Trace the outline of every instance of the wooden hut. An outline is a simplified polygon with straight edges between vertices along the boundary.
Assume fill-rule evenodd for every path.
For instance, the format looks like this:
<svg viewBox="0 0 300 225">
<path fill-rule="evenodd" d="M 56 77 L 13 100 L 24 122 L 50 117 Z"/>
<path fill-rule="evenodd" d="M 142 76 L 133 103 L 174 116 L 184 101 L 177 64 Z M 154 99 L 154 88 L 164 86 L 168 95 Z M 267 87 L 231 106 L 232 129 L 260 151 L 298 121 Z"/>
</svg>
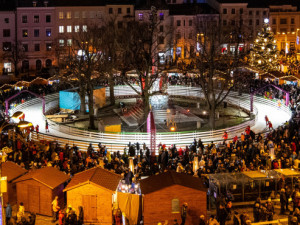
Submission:
<svg viewBox="0 0 300 225">
<path fill-rule="evenodd" d="M 116 174 L 100 167 L 96 167 L 85 171 L 78 173 L 74 175 L 70 182 L 64 190 L 64 192 L 67 192 L 67 204 L 72 206 L 71 207 L 77 211 L 79 206 L 83 206 L 84 218 L 84 223 L 103 224 L 113 224 L 112 217 L 112 209 L 113 199 L 122 176 Z"/>
<path fill-rule="evenodd" d="M 199 215 L 204 215 L 206 218 L 207 206 L 207 188 L 205 188 L 201 179 L 186 174 L 169 171 L 158 175 L 151 176 L 145 179 L 140 182 L 141 193 L 143 194 L 143 208 L 144 224 L 157 224 L 158 222 L 162 222 L 166 220 L 172 221 L 176 218 L 178 222 L 181 222 L 181 209 L 184 202 L 188 203 L 188 209 L 187 213 L 186 224 L 199 224 Z"/>
<path fill-rule="evenodd" d="M 16 185 L 13 181 L 28 172 L 26 170 L 22 168 L 18 165 L 13 162 L 9 161 L 8 161 L 1 164 L 1 176 L 3 177 L 7 177 L 7 192 L 3 193 L 3 202 L 6 203 L 8 202 L 12 205 L 16 204 L 17 200 L 16 189 Z"/>
<path fill-rule="evenodd" d="M 51 216 L 52 214 L 52 202 L 56 195 L 60 198 L 58 200 L 60 208 L 64 206 L 64 195 L 63 191 L 66 181 L 69 180 L 69 176 L 64 173 L 53 167 L 45 167 L 37 170 L 33 170 L 21 177 L 15 180 L 17 192 L 17 199 L 18 203 L 23 202 L 26 211 L 34 212 L 39 214 Z"/>
</svg>

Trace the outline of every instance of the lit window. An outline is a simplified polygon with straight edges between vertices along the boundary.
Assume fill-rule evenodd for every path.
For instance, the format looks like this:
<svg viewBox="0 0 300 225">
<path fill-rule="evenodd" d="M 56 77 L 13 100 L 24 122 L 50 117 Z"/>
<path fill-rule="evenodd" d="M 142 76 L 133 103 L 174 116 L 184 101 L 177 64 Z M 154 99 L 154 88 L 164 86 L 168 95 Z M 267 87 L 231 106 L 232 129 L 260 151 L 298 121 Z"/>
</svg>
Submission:
<svg viewBox="0 0 300 225">
<path fill-rule="evenodd" d="M 62 47 L 64 46 L 64 39 L 59 39 L 59 46 Z"/>
<path fill-rule="evenodd" d="M 71 12 L 69 10 L 66 15 L 67 20 L 68 19 L 71 19 Z"/>
<path fill-rule="evenodd" d="M 139 16 L 138 17 L 139 21 L 142 21 L 143 19 L 143 14 L 141 13 L 137 15 Z"/>
<path fill-rule="evenodd" d="M 82 31 L 85 32 L 87 32 L 87 25 L 83 25 L 82 27 Z"/>
<path fill-rule="evenodd" d="M 160 13 L 159 18 L 160 20 L 164 20 L 164 13 Z"/>
<path fill-rule="evenodd" d="M 63 12 L 59 12 L 59 19 L 64 19 L 64 13 Z"/>
<path fill-rule="evenodd" d="M 46 43 L 46 51 L 51 51 L 52 47 L 52 44 L 50 43 Z"/>
<path fill-rule="evenodd" d="M 64 33 L 64 26 L 59 26 L 59 33 Z"/>
<path fill-rule="evenodd" d="M 71 33 L 72 31 L 72 26 L 67 26 L 67 33 Z"/>
<path fill-rule="evenodd" d="M 11 51 L 11 42 L 3 42 L 3 51 Z"/>
<path fill-rule="evenodd" d="M 46 37 L 50 37 L 51 35 L 51 29 L 46 29 Z"/>
<path fill-rule="evenodd" d="M 75 25 L 74 28 L 74 32 L 79 32 L 80 28 L 80 26 L 79 25 Z"/>
<path fill-rule="evenodd" d="M 67 46 L 72 46 L 72 39 L 68 39 L 67 42 Z"/>
<path fill-rule="evenodd" d="M 22 31 L 22 36 L 24 37 L 28 37 L 28 31 L 29 30 L 25 29 L 23 30 Z"/>
</svg>

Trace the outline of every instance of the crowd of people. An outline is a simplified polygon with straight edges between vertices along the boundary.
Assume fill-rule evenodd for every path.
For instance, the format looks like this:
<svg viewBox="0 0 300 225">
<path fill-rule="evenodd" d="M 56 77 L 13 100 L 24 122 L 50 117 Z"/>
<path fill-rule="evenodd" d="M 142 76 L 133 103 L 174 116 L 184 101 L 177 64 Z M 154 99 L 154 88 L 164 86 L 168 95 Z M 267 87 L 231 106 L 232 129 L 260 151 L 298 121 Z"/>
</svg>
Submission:
<svg viewBox="0 0 300 225">
<path fill-rule="evenodd" d="M 3 134 L 0 142 L 1 148 L 5 146 L 15 146 L 14 152 L 7 154 L 7 159 L 14 162 L 28 170 L 36 169 L 47 166 L 55 167 L 72 176 L 77 173 L 96 166 L 103 162 L 105 168 L 118 174 L 122 174 L 126 184 L 137 183 L 142 176 L 149 176 L 169 170 L 198 176 L 208 188 L 209 183 L 206 174 L 226 173 L 285 168 L 298 168 L 298 163 L 300 159 L 300 142 L 299 123 L 294 119 L 297 114 L 295 110 L 297 104 L 300 100 L 300 89 L 293 86 L 285 85 L 281 87 L 289 92 L 291 97 L 290 107 L 294 114 L 292 119 L 276 129 L 272 129 L 266 134 L 256 134 L 248 127 L 242 135 L 238 135 L 232 140 L 228 140 L 228 134 L 222 143 L 214 143 L 204 144 L 201 139 L 195 140 L 189 146 L 177 147 L 175 143 L 169 147 L 160 142 L 158 146 L 159 153 L 157 157 L 153 158 L 149 149 L 145 143 L 129 143 L 123 151 L 112 152 L 104 145 L 99 143 L 96 149 L 91 145 L 86 149 L 80 149 L 75 145 L 60 146 L 57 142 L 37 141 L 30 140 L 24 141 L 18 139 L 15 144 L 8 136 Z M 221 224 L 225 224 L 229 216 L 238 224 L 248 224 L 250 216 L 245 213 L 239 215 L 235 212 L 231 212 L 231 199 L 229 193 L 220 193 L 216 201 L 216 207 L 217 211 L 216 218 L 211 218 L 207 221 L 217 221 Z M 279 183 L 280 197 L 282 203 L 281 214 L 289 210 L 287 199 L 292 198 L 294 208 L 289 219 L 300 221 L 300 212 L 296 210 L 300 204 L 300 196 L 298 180 L 294 181 L 292 186 L 284 181 Z M 255 203 L 253 209 L 254 222 L 274 219 L 274 208 L 271 200 L 264 204 L 258 199 Z M 274 89 L 268 89 L 268 96 L 284 100 L 285 95 Z M 268 84 L 262 81 L 253 81 L 250 85 L 253 90 Z M 199 168 L 194 172 L 193 163 L 196 156 L 199 160 Z M 133 157 L 134 171 L 129 168 L 129 157 Z M 14 91 L 9 94 L 5 92 L 1 92 L 4 99 L 16 93 Z M 16 221 L 20 224 L 26 224 L 22 216 Z M 57 90 L 52 87 L 47 87 L 47 94 Z M 33 91 L 37 93 L 41 88 Z M 59 220 L 59 225 L 64 223 Z M 23 96 L 16 100 L 22 100 Z M 259 94 L 264 95 L 265 91 Z"/>
</svg>

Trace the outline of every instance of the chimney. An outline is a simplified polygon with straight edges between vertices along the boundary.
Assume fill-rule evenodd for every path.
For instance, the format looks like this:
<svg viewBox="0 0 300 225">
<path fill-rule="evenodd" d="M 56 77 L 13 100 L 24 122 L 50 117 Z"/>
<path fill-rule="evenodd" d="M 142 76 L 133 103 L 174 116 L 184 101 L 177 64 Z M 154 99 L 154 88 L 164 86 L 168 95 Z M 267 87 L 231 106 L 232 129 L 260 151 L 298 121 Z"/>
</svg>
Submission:
<svg viewBox="0 0 300 225">
<path fill-rule="evenodd" d="M 32 0 L 33 7 L 36 7 L 37 5 L 37 1 L 35 0 L 33 2 Z"/>
<path fill-rule="evenodd" d="M 44 7 L 47 7 L 48 5 L 48 1 L 46 0 L 44 2 Z"/>
</svg>

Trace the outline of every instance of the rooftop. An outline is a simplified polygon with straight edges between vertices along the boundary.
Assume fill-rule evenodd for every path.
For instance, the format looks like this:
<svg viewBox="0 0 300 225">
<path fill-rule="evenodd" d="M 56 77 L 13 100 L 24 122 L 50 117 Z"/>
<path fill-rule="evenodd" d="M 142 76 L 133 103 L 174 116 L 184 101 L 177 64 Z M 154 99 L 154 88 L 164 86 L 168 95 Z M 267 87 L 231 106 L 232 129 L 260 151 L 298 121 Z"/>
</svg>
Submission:
<svg viewBox="0 0 300 225">
<path fill-rule="evenodd" d="M 87 183 L 93 183 L 104 188 L 112 191 L 116 191 L 117 188 L 121 179 L 122 179 L 122 176 L 109 171 L 100 167 L 95 167 L 88 170 L 75 174 L 73 178 L 72 178 L 70 182 L 64 190 L 65 191 L 72 189 Z"/>
<path fill-rule="evenodd" d="M 143 194 L 147 194 L 166 188 L 174 185 L 178 185 L 198 190 L 206 192 L 207 188 L 203 184 L 201 179 L 182 173 L 177 173 L 173 171 L 170 171 L 156 175 L 151 176 L 145 179 L 140 181 L 141 193 Z"/>
<path fill-rule="evenodd" d="M 8 161 L 1 164 L 1 174 L 2 176 L 6 176 L 8 182 L 13 180 L 19 177 L 27 172 L 28 171 L 24 169 L 18 165 L 10 161 Z"/>
</svg>

